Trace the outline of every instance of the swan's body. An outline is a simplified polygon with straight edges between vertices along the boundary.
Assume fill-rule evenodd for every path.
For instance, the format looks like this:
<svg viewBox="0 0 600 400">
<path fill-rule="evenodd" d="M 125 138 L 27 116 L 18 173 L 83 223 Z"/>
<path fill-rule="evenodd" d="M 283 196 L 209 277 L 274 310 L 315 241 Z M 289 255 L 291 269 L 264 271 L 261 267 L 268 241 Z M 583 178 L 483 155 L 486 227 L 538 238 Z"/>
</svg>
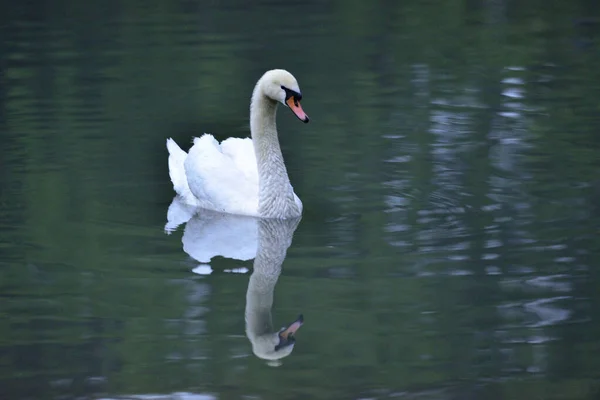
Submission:
<svg viewBox="0 0 600 400">
<path fill-rule="evenodd" d="M 302 96 L 296 80 L 289 72 L 282 70 L 272 70 L 265 73 L 257 83 L 253 91 L 250 109 L 250 127 L 252 139 L 229 138 L 220 144 L 210 133 L 194 139 L 192 147 L 187 154 L 171 139 L 166 140 L 169 153 L 169 172 L 176 193 L 189 205 L 226 213 L 268 218 L 292 218 L 302 216 L 302 203 L 294 191 L 289 179 L 279 144 L 276 123 L 276 112 L 278 101 L 287 106 L 304 122 L 309 122 L 299 103 Z"/>
</svg>

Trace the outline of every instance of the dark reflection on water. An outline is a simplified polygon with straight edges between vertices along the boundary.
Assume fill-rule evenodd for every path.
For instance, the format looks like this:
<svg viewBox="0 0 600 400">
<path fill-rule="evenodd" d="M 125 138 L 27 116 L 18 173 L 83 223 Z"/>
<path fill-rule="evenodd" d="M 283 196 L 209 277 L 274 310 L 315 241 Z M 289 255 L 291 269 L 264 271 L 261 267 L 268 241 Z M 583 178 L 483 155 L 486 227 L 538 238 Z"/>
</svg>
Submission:
<svg viewBox="0 0 600 400">
<path fill-rule="evenodd" d="M 432 2 L 280 1 L 252 3 L 235 0 L 206 2 L 13 2 L 0 5 L 0 313 L 0 397 L 13 399 L 68 398 L 207 399 L 245 398 L 596 399 L 600 394 L 598 262 L 600 253 L 599 106 L 600 17 L 597 2 L 436 1 Z M 164 233 L 173 192 L 168 178 L 165 139 L 171 136 L 187 150 L 192 136 L 207 131 L 219 138 L 247 135 L 248 102 L 254 82 L 266 68 L 286 67 L 299 79 L 311 123 L 305 127 L 285 112 L 278 119 L 282 148 L 294 188 L 304 202 L 305 213 L 286 249 L 267 289 L 275 297 L 248 297 L 261 259 L 254 260 L 260 229 L 238 234 L 241 257 L 218 257 L 215 232 L 203 235 L 211 254 L 194 253 L 202 239 L 189 235 L 194 220 Z M 272 364 L 259 357 L 247 331 L 248 299 L 264 299 L 265 335 L 276 332 L 302 313 L 306 318 L 291 354 Z"/>
</svg>

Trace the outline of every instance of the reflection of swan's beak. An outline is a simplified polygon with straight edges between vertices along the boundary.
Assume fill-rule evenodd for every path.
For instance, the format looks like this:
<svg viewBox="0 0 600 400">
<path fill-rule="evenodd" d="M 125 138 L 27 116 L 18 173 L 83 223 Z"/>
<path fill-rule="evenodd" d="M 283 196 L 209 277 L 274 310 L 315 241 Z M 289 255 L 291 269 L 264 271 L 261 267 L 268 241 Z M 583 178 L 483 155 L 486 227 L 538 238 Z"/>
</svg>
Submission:
<svg viewBox="0 0 600 400">
<path fill-rule="evenodd" d="M 295 341 L 295 332 L 302 326 L 303 322 L 303 315 L 300 315 L 294 322 L 284 329 L 279 332 L 279 344 L 275 346 L 275 351 L 288 346 L 294 345 Z"/>
<path fill-rule="evenodd" d="M 303 110 L 300 104 L 299 100 L 297 100 L 295 96 L 291 95 L 286 101 L 286 103 L 289 107 L 299 119 L 305 123 L 309 123 L 309 118 Z"/>
<path fill-rule="evenodd" d="M 285 329 L 279 333 L 280 337 L 284 339 L 288 340 L 295 335 L 295 332 L 302 326 L 303 322 L 303 315 L 301 314 L 296 320 Z"/>
</svg>

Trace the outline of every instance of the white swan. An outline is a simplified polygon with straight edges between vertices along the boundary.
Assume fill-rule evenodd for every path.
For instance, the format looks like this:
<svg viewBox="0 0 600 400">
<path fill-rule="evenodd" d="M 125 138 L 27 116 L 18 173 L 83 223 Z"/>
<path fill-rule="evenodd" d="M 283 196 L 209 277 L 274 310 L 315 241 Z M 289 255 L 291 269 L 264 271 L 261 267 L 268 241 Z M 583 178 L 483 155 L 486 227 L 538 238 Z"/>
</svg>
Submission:
<svg viewBox="0 0 600 400">
<path fill-rule="evenodd" d="M 288 71 L 275 69 L 266 72 L 257 82 L 252 95 L 250 107 L 250 129 L 252 139 L 229 138 L 220 144 L 211 134 L 205 134 L 193 140 L 193 145 L 187 154 L 170 138 L 166 140 L 169 153 L 169 173 L 175 191 L 187 204 L 226 213 L 267 218 L 292 218 L 302 215 L 302 203 L 291 186 L 279 144 L 276 123 L 276 111 L 278 102 L 290 108 L 299 119 L 306 123 L 310 120 L 299 103 L 302 97 L 297 81 Z"/>
<path fill-rule="evenodd" d="M 301 218 L 277 219 L 268 219 L 218 213 L 211 211 L 194 214 L 184 206 L 181 199 L 176 195 L 168 210 L 165 231 L 170 232 L 180 224 L 186 223 L 182 239 L 184 252 L 204 264 L 210 262 L 212 258 L 218 255 L 233 259 L 246 260 L 254 258 L 253 271 L 248 283 L 245 312 L 246 334 L 252 346 L 253 353 L 260 358 L 269 361 L 269 365 L 275 366 L 279 365 L 279 360 L 291 354 L 295 343 L 295 333 L 303 323 L 303 316 L 299 317 L 289 325 L 278 330 L 274 329 L 271 313 L 275 288 L 289 247 L 292 243 L 293 235 Z"/>
</svg>

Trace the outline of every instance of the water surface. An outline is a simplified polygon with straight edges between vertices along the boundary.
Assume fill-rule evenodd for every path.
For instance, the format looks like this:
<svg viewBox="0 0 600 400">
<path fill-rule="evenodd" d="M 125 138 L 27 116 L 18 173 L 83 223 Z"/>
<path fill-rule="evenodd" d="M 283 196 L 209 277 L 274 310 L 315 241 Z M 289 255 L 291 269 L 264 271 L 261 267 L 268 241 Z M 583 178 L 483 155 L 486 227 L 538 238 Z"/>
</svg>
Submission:
<svg viewBox="0 0 600 400">
<path fill-rule="evenodd" d="M 600 211 L 599 64 L 600 9 L 594 1 L 308 1 L 108 1 L 95 4 L 68 1 L 7 3 L 0 6 L 0 218 L 0 391 L 6 399 L 136 398 L 141 399 L 596 399 L 600 394 L 600 276 L 598 272 Z M 254 83 L 266 69 L 287 68 L 298 78 L 311 124 L 305 125 L 283 109 L 278 118 L 281 144 L 292 183 L 306 207 L 273 286 L 272 319 L 275 330 L 304 315 L 293 352 L 276 364 L 257 357 L 245 330 L 246 297 L 255 261 L 216 257 L 207 262 L 185 252 L 185 223 L 167 235 L 164 230 L 173 194 L 167 171 L 166 137 L 172 137 L 187 150 L 192 136 L 210 132 L 220 139 L 248 136 L 248 102 Z M 257 229 L 239 240 L 264 238 Z"/>
</svg>

